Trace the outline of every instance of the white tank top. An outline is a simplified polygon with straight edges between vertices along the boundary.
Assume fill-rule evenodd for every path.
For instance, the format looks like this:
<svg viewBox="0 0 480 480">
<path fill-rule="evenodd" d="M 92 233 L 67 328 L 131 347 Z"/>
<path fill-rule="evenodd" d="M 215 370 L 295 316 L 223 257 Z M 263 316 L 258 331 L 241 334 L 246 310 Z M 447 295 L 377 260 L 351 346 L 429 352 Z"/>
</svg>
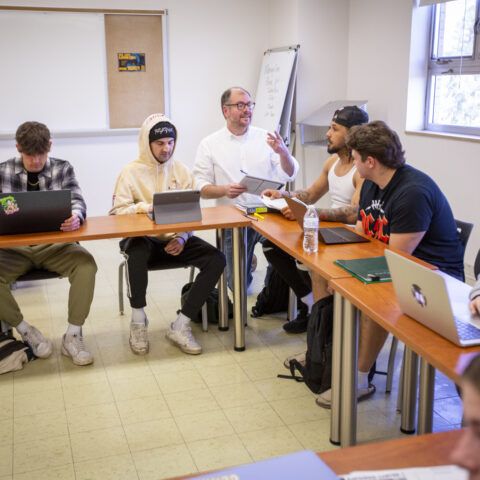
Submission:
<svg viewBox="0 0 480 480">
<path fill-rule="evenodd" d="M 338 159 L 330 169 L 328 173 L 328 178 L 329 190 L 331 198 L 331 208 L 338 208 L 344 206 L 349 206 L 351 203 L 351 199 L 355 190 L 353 183 L 353 177 L 356 170 L 355 164 L 348 173 L 343 176 L 337 176 L 334 171 L 336 166 L 340 159 Z"/>
</svg>

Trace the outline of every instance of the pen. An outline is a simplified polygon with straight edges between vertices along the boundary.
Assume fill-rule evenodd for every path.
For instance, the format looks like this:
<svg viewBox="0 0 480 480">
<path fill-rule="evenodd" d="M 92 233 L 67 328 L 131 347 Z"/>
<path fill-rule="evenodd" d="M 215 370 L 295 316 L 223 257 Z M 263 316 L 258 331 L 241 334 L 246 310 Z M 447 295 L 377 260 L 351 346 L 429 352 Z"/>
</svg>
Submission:
<svg viewBox="0 0 480 480">
<path fill-rule="evenodd" d="M 256 219 L 264 220 L 264 217 L 261 215 L 257 213 L 254 213 L 254 217 L 258 218 Z"/>
<path fill-rule="evenodd" d="M 247 175 L 249 174 L 245 171 L 241 169 L 240 168 L 240 172 L 246 175 Z"/>
<path fill-rule="evenodd" d="M 246 214 L 243 215 L 243 216 L 252 220 L 257 221 L 258 221 L 258 218 L 256 218 Z"/>
</svg>

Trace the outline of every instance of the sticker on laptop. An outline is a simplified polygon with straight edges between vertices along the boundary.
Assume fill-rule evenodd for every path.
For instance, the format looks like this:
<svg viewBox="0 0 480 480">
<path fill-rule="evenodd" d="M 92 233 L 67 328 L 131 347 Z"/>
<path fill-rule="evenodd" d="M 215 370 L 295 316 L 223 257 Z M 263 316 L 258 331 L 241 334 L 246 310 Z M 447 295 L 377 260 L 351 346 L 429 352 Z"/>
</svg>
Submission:
<svg viewBox="0 0 480 480">
<path fill-rule="evenodd" d="M 13 214 L 19 211 L 19 208 L 17 203 L 14 197 L 12 196 L 8 196 L 6 197 L 0 198 L 0 204 L 5 214 L 8 215 Z"/>
</svg>

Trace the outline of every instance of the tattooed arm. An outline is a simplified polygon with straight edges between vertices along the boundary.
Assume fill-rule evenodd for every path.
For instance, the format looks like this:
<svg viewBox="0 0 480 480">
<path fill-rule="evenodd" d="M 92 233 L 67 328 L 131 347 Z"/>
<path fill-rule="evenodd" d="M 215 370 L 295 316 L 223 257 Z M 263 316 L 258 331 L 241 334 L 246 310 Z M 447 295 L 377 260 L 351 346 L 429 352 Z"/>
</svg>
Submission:
<svg viewBox="0 0 480 480">
<path fill-rule="evenodd" d="M 363 184 L 363 179 L 359 176 L 358 172 L 355 172 L 353 180 L 355 191 L 352 197 L 350 206 L 345 206 L 337 208 L 325 209 L 317 209 L 317 212 L 321 221 L 335 221 L 353 225 L 357 223 L 358 207 L 361 188 Z"/>
</svg>

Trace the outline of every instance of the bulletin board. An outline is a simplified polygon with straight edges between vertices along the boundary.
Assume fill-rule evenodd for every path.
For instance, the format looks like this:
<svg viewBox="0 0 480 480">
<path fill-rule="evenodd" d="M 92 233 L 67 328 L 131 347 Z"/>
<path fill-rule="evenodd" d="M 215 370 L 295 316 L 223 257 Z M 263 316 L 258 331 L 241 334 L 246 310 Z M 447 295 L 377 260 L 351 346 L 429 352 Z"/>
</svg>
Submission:
<svg viewBox="0 0 480 480">
<path fill-rule="evenodd" d="M 52 131 L 81 133 L 104 132 L 125 128 L 138 128 L 146 117 L 155 110 L 165 112 L 167 108 L 166 44 L 165 23 L 166 11 L 34 8 L 30 7 L 10 7 L 0 6 L 0 43 L 3 47 L 0 134 L 14 133 L 19 124 L 30 119 L 44 122 Z M 144 70 L 119 72 L 119 56 L 123 53 L 143 53 Z"/>
</svg>

